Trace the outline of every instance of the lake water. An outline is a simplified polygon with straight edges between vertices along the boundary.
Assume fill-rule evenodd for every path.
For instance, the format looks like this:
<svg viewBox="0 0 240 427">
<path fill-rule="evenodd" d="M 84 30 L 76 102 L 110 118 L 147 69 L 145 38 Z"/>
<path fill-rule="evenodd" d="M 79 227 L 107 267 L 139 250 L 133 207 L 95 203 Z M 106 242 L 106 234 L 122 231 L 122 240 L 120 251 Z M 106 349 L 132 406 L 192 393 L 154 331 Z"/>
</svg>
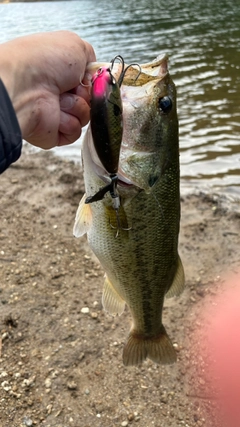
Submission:
<svg viewBox="0 0 240 427">
<path fill-rule="evenodd" d="M 182 187 L 183 191 L 195 188 L 211 190 L 240 196 L 240 11 L 239 0 L 159 0 L 129 0 L 125 1 L 115 0 L 82 0 L 76 1 L 0 4 L 0 42 L 22 35 L 34 32 L 64 29 L 72 30 L 94 45 L 98 60 L 108 61 L 117 54 L 121 54 L 127 62 L 148 62 L 162 52 L 167 52 L 170 57 L 170 72 L 178 89 L 178 112 L 180 123 L 180 143 Z M 72 158 L 79 158 L 79 141 L 74 145 L 56 149 L 57 154 Z"/>
</svg>

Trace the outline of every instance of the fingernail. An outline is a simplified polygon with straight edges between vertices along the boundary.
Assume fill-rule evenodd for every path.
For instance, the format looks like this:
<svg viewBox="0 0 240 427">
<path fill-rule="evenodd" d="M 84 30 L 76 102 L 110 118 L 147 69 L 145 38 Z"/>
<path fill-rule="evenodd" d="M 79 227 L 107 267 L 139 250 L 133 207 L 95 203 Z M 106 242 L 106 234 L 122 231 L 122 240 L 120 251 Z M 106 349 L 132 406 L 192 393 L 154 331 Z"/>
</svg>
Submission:
<svg viewBox="0 0 240 427">
<path fill-rule="evenodd" d="M 74 104 L 75 101 L 73 96 L 65 94 L 60 97 L 60 107 L 61 109 L 65 109 L 67 110 L 72 108 Z"/>
</svg>

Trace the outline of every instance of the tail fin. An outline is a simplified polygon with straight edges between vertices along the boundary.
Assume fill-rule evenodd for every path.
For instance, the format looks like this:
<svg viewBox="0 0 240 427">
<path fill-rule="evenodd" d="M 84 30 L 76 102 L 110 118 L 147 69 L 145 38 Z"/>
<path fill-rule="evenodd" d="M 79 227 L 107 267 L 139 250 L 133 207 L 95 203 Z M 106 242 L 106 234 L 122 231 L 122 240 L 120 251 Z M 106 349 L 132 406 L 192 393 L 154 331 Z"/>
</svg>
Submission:
<svg viewBox="0 0 240 427">
<path fill-rule="evenodd" d="M 156 363 L 161 364 L 173 364 L 176 360 L 176 354 L 173 346 L 170 339 L 167 334 L 163 325 L 160 334 L 156 337 L 147 337 L 142 335 L 138 335 L 135 331 L 131 332 L 127 343 L 124 348 L 123 353 L 123 362 L 125 366 L 140 365 L 147 357 Z"/>
</svg>

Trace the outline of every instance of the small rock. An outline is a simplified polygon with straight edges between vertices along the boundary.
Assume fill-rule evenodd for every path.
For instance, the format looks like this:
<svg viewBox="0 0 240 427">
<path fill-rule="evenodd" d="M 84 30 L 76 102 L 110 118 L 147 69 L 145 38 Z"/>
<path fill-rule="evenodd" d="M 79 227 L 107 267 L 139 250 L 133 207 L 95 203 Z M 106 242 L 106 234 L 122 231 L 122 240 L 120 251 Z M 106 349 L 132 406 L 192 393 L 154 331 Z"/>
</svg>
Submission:
<svg viewBox="0 0 240 427">
<path fill-rule="evenodd" d="M 52 383 L 50 378 L 47 378 L 45 381 L 45 388 L 48 388 L 46 389 L 51 388 Z"/>
<path fill-rule="evenodd" d="M 31 377 L 27 379 L 27 378 L 22 381 L 21 386 L 24 388 L 29 388 L 33 386 L 34 384 L 35 379 L 36 377 L 34 376 L 32 377 Z M 21 362 L 17 363 L 20 364 L 20 363 Z"/>
<path fill-rule="evenodd" d="M 168 397 L 166 393 L 165 393 L 161 396 L 160 401 L 165 404 L 168 402 Z"/>
<path fill-rule="evenodd" d="M 128 421 L 124 421 L 121 423 L 121 427 L 127 427 L 128 425 Z"/>
<path fill-rule="evenodd" d="M 33 424 L 32 420 L 28 417 L 26 415 L 23 419 L 23 424 L 28 427 L 31 427 Z"/>
<path fill-rule="evenodd" d="M 1 384 L 2 388 L 6 391 L 10 391 L 11 390 L 11 386 L 10 386 L 8 381 L 3 381 Z"/>
<path fill-rule="evenodd" d="M 93 319 L 97 319 L 98 317 L 98 313 L 94 312 L 93 313 L 92 311 L 91 316 Z"/>
<path fill-rule="evenodd" d="M 19 372 L 15 372 L 17 373 L 14 373 L 15 378 L 20 378 L 21 377 L 21 373 Z"/>
<path fill-rule="evenodd" d="M 86 395 L 89 395 L 90 393 L 89 389 L 86 389 L 85 392 Z"/>
<path fill-rule="evenodd" d="M 130 422 L 134 420 L 134 414 L 130 413 L 129 415 L 128 413 L 128 419 Z"/>
<path fill-rule="evenodd" d="M 176 351 L 179 352 L 180 350 L 178 343 L 173 343 L 173 346 Z"/>
<path fill-rule="evenodd" d="M 53 405 L 50 404 L 46 407 L 47 413 L 49 416 L 52 412 Z"/>
<path fill-rule="evenodd" d="M 89 312 L 89 308 L 88 307 L 84 307 L 81 309 L 81 313 L 86 314 L 90 313 Z"/>
<path fill-rule="evenodd" d="M 71 390 L 76 390 L 77 388 L 77 384 L 73 381 L 69 381 L 67 384 L 68 389 Z"/>
<path fill-rule="evenodd" d="M 9 337 L 9 336 L 8 332 L 4 332 L 1 337 L 2 341 L 3 341 Z"/>
</svg>

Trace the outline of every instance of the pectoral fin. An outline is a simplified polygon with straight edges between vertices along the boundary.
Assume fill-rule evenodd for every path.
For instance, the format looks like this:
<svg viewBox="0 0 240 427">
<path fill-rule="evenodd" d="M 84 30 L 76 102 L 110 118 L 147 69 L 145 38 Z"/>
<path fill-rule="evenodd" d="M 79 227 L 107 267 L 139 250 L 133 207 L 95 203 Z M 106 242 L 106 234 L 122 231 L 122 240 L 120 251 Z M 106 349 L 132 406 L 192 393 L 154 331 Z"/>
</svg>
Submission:
<svg viewBox="0 0 240 427">
<path fill-rule="evenodd" d="M 73 229 L 73 235 L 76 237 L 80 237 L 82 236 L 89 231 L 90 228 L 92 223 L 92 212 L 91 207 L 90 205 L 85 203 L 86 199 L 86 195 L 85 193 L 79 204 L 79 206 L 76 213 L 75 221 Z"/>
<path fill-rule="evenodd" d="M 123 313 L 125 306 L 125 301 L 122 299 L 114 288 L 108 277 L 106 276 L 103 289 L 102 301 L 103 307 L 106 311 L 113 315 L 117 315 L 116 314 L 120 315 Z"/>
<path fill-rule="evenodd" d="M 181 260 L 179 256 L 178 257 L 178 265 L 176 273 L 172 284 L 170 288 L 166 294 L 166 297 L 169 298 L 175 296 L 179 296 L 182 292 L 184 288 L 185 282 L 185 278 L 183 266 Z"/>
</svg>

